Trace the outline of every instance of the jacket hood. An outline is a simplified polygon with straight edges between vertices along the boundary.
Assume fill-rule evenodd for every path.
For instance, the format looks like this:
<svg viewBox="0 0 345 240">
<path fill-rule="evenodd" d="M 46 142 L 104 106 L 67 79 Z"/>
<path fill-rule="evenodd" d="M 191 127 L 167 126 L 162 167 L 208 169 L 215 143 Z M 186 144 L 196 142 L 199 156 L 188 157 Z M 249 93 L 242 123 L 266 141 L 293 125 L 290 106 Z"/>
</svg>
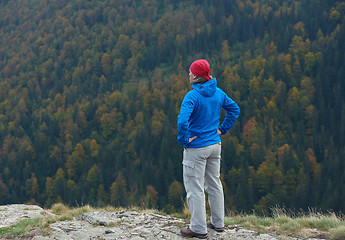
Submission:
<svg viewBox="0 0 345 240">
<path fill-rule="evenodd" d="M 214 78 L 203 84 L 202 85 L 198 83 L 192 85 L 193 89 L 194 89 L 204 96 L 209 97 L 214 95 L 216 91 L 217 87 L 217 82 L 215 78 Z"/>
</svg>

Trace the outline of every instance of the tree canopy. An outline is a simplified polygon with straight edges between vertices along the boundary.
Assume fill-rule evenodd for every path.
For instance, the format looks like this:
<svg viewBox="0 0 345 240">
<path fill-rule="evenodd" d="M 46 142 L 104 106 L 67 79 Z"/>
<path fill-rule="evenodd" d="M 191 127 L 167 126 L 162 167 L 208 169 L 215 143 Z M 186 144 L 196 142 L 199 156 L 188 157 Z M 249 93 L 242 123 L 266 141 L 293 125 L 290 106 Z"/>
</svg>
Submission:
<svg viewBox="0 0 345 240">
<path fill-rule="evenodd" d="M 293 209 L 306 209 L 313 207 L 323 210 L 345 211 L 345 166 L 344 162 L 345 148 L 345 2 L 341 1 L 275 0 L 264 1 L 254 0 L 191 0 L 185 1 L 169 0 L 95 1 L 79 0 L 9 1 L 0 1 L 0 203 L 29 202 L 47 206 L 59 201 L 72 205 L 82 204 L 155 207 L 169 211 L 182 209 L 182 147 L 178 145 L 176 138 L 179 108 L 184 96 L 191 88 L 188 81 L 188 68 L 195 59 L 204 58 L 210 62 L 213 76 L 217 78 L 218 84 L 241 108 L 241 115 L 232 130 L 222 137 L 222 179 L 224 184 L 226 208 L 230 210 L 268 213 L 272 206 L 281 205 Z"/>
</svg>

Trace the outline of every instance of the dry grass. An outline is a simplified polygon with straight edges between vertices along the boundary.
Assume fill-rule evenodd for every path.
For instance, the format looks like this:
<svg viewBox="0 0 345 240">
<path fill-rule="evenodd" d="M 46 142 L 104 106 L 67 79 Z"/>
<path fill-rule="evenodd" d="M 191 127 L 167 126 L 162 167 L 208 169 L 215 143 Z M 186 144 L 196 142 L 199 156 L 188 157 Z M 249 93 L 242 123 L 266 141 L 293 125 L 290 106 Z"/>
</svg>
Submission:
<svg viewBox="0 0 345 240">
<path fill-rule="evenodd" d="M 287 211 L 282 208 L 274 208 L 272 211 L 272 217 L 263 217 L 252 214 L 248 215 L 242 214 L 226 218 L 226 224 L 231 225 L 238 225 L 261 232 L 273 232 L 287 236 L 292 236 L 300 238 L 313 238 L 336 239 L 345 239 L 345 224 L 344 217 L 331 212 L 324 214 L 319 213 L 313 210 L 306 212 L 301 212 L 297 214 Z"/>
<path fill-rule="evenodd" d="M 191 217 L 191 216 L 188 206 L 186 202 L 184 202 L 184 206 L 182 212 L 179 212 L 171 214 L 170 215 L 177 218 L 180 218 L 185 220 L 189 220 Z"/>
</svg>

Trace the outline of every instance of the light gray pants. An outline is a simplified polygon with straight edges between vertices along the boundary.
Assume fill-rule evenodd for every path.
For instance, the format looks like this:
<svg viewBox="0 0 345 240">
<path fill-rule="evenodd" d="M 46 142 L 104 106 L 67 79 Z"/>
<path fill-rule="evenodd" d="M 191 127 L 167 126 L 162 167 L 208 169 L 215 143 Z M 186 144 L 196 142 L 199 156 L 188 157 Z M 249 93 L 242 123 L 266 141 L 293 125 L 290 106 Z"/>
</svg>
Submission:
<svg viewBox="0 0 345 240">
<path fill-rule="evenodd" d="M 211 223 L 218 228 L 224 227 L 224 201 L 223 188 L 220 179 L 220 177 L 221 142 L 207 147 L 197 148 L 185 148 L 183 154 L 183 176 L 184 184 L 187 194 L 187 203 L 191 214 L 190 229 L 194 232 L 201 234 L 207 233 L 206 217 L 205 196 L 204 189 L 208 193 L 208 197 L 211 213 Z"/>
</svg>

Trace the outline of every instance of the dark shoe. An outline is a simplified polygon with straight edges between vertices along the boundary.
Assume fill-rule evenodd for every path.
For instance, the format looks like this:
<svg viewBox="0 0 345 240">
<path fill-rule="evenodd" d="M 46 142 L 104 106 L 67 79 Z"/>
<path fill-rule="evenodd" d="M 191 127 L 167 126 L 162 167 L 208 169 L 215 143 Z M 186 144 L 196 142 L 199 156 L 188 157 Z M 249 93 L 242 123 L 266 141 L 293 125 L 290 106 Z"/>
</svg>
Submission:
<svg viewBox="0 0 345 240">
<path fill-rule="evenodd" d="M 196 237 L 202 239 L 206 239 L 207 237 L 207 233 L 205 234 L 199 234 L 194 232 L 188 228 L 182 228 L 180 231 L 181 235 L 185 237 Z"/>
<path fill-rule="evenodd" d="M 213 225 L 209 220 L 207 223 L 207 227 L 208 227 L 215 230 L 215 231 L 219 232 L 223 232 L 224 230 L 223 226 L 222 228 L 218 228 Z"/>
</svg>

